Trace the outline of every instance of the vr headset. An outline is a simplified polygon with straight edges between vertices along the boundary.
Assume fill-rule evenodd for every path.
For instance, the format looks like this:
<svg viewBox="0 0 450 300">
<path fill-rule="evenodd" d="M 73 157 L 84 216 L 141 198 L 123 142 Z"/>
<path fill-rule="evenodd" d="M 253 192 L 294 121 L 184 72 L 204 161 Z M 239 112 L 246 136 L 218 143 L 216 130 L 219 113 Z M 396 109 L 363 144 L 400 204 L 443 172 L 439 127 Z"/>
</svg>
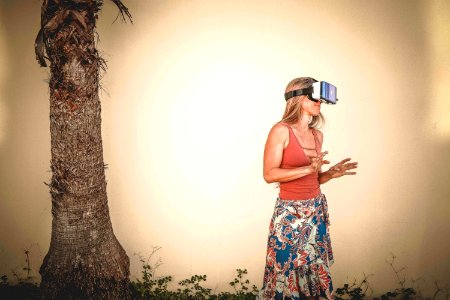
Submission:
<svg viewBox="0 0 450 300">
<path fill-rule="evenodd" d="M 286 101 L 293 97 L 302 95 L 306 95 L 309 99 L 315 102 L 319 102 L 329 104 L 334 104 L 338 101 L 337 96 L 337 88 L 333 85 L 327 82 L 323 81 L 315 81 L 312 86 L 307 88 L 294 90 L 284 94 Z"/>
</svg>

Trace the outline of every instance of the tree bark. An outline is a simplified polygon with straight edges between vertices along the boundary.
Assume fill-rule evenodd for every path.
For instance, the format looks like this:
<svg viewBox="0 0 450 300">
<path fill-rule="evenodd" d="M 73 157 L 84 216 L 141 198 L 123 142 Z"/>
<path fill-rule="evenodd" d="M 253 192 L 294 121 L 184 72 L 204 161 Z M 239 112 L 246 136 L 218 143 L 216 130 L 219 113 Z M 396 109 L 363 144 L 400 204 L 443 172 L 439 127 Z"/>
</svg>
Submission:
<svg viewBox="0 0 450 300">
<path fill-rule="evenodd" d="M 101 7 L 103 1 L 95 0 L 43 0 L 41 29 L 36 40 L 36 54 L 41 66 L 45 66 L 44 50 L 50 63 L 50 108 L 51 162 L 52 178 L 49 185 L 52 202 L 52 231 L 50 247 L 40 269 L 42 294 L 48 299 L 125 299 L 130 298 L 129 259 L 113 232 L 108 208 L 101 133 L 101 107 L 98 93 L 100 68 L 105 69 L 105 64 L 95 47 L 95 29 L 97 14 Z"/>
</svg>

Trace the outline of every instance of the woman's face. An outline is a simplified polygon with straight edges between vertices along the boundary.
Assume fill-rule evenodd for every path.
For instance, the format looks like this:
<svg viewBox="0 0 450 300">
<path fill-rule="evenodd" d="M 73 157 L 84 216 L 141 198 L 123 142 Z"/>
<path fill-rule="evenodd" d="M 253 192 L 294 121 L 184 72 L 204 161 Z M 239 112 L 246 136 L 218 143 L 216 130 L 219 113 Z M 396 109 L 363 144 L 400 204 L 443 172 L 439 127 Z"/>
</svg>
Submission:
<svg viewBox="0 0 450 300">
<path fill-rule="evenodd" d="M 301 96 L 303 97 L 301 107 L 304 115 L 305 113 L 308 114 L 310 116 L 318 116 L 320 112 L 320 110 L 321 102 L 315 102 L 311 100 L 306 96 Z"/>
</svg>

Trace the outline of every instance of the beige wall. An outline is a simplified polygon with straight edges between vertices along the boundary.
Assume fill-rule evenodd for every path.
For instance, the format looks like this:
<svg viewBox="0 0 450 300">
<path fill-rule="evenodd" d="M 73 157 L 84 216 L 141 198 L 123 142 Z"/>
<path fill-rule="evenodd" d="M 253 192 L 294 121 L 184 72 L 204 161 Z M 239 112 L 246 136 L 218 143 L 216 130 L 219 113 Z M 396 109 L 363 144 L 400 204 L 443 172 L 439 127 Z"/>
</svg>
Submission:
<svg viewBox="0 0 450 300">
<path fill-rule="evenodd" d="M 419 284 L 423 292 L 431 293 L 436 279 L 441 286 L 450 286 L 450 221 L 449 188 L 450 94 L 450 1 L 289 1 L 125 1 L 133 16 L 134 24 L 112 23 L 118 11 L 106 0 L 99 20 L 100 48 L 109 68 L 102 81 L 104 154 L 107 170 L 109 205 L 116 234 L 131 258 L 133 277 L 138 275 L 140 266 L 137 254 L 148 255 L 153 245 L 162 247 L 158 254 L 164 261 L 158 274 L 173 275 L 177 281 L 193 274 L 208 274 L 208 287 L 226 290 L 236 268 L 247 268 L 252 282 L 261 288 L 268 228 L 277 189 L 262 180 L 263 148 L 269 129 L 282 115 L 284 86 L 295 76 L 310 76 L 332 82 L 338 86 L 340 102 L 335 106 L 321 106 L 328 123 L 323 129 L 328 157 L 333 163 L 350 156 L 360 164 L 358 176 L 338 179 L 321 186 L 329 201 L 335 264 L 331 269 L 335 287 L 368 273 L 375 293 L 395 287 L 395 276 L 386 262 L 393 251 L 397 256 L 397 267 L 408 266 L 402 274 L 410 278 L 424 278 Z M 37 270 L 49 246 L 51 221 L 50 196 L 44 182 L 49 182 L 50 141 L 48 115 L 48 69 L 40 69 L 34 57 L 33 42 L 39 27 L 40 1 L 4 1 L 0 6 L 0 275 L 19 268 L 25 260 L 21 250 L 31 247 L 32 266 Z"/>
</svg>

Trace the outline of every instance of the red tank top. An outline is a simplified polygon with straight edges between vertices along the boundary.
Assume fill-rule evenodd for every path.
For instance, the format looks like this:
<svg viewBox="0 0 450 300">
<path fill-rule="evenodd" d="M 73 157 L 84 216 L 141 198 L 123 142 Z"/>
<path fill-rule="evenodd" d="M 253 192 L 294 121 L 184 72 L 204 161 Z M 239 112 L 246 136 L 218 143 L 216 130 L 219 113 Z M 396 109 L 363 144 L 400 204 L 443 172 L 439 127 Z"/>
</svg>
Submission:
<svg viewBox="0 0 450 300">
<path fill-rule="evenodd" d="M 283 200 L 294 200 L 309 199 L 317 197 L 321 193 L 318 178 L 318 172 L 287 182 L 281 182 L 279 196 Z M 289 125 L 285 125 L 289 128 L 289 142 L 287 146 L 284 150 L 280 168 L 291 169 L 309 165 L 310 161 L 300 144 L 292 129 Z M 319 154 L 321 149 L 321 145 L 319 145 L 316 135 L 315 129 L 312 129 L 315 141 L 315 148 L 317 153 Z"/>
</svg>

